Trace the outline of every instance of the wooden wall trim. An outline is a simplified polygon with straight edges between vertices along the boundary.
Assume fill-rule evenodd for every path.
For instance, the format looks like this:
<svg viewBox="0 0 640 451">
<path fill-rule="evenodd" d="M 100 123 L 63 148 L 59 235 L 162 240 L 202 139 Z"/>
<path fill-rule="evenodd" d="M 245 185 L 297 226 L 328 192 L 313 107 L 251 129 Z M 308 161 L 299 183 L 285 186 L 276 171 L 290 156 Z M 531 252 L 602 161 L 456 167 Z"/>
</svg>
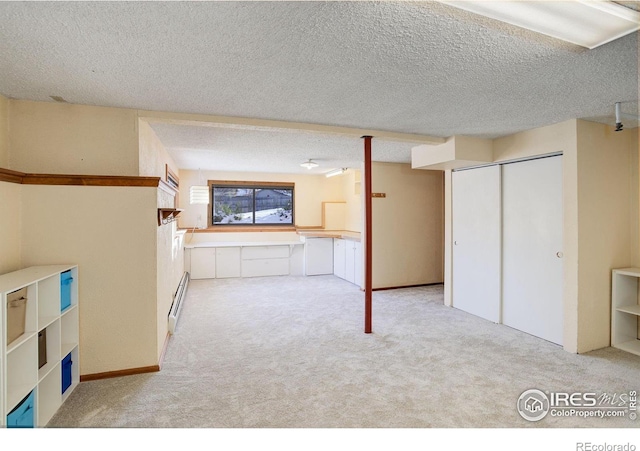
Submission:
<svg viewBox="0 0 640 451">
<path fill-rule="evenodd" d="M 160 177 L 117 176 L 79 175 L 38 174 L 26 174 L 23 178 L 23 184 L 46 185 L 101 186 L 138 187 L 159 187 Z"/>
<path fill-rule="evenodd" d="M 4 181 L 13 183 L 35 185 L 60 185 L 83 186 L 109 186 L 132 187 L 160 187 L 160 177 L 120 176 L 94 175 L 54 174 L 36 174 L 26 173 L 0 168 L 0 181 Z"/>
<path fill-rule="evenodd" d="M 126 376 L 160 371 L 160 365 L 152 365 L 154 366 L 141 367 L 121 370 L 106 372 L 89 374 L 80 376 L 80 381 L 83 382 L 103 379 Z"/>
<path fill-rule="evenodd" d="M 25 174 L 21 172 L 9 170 L 9 169 L 0 168 L 0 181 L 13 183 L 22 184 L 23 178 Z"/>
</svg>

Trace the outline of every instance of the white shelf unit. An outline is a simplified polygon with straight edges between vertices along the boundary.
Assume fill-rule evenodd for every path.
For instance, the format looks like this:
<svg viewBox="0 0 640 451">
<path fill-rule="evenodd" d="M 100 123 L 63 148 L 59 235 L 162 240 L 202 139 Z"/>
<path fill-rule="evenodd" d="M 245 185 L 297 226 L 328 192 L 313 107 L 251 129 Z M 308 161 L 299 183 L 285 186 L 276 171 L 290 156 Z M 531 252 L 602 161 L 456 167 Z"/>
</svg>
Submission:
<svg viewBox="0 0 640 451">
<path fill-rule="evenodd" d="M 618 348 L 640 356 L 640 340 L 638 337 L 638 318 L 640 318 L 640 306 L 638 302 L 638 281 L 640 278 L 640 268 L 623 268 L 612 270 L 612 309 L 611 342 L 612 347 Z"/>
<path fill-rule="evenodd" d="M 0 276 L 0 298 L 2 307 L 0 314 L 0 427 L 5 427 L 7 423 L 7 416 L 25 396 L 35 390 L 35 405 L 34 422 L 37 427 L 44 427 L 66 399 L 79 383 L 79 318 L 78 295 L 78 268 L 74 265 L 53 265 L 49 266 L 35 266 Z M 12 342 L 7 344 L 7 298 L 9 294 L 26 287 L 27 296 L 24 333 Z M 71 285 L 71 305 L 61 312 L 61 274 L 70 270 L 73 281 Z M 70 352 L 72 356 L 72 370 L 71 385 L 62 394 L 62 361 Z M 38 369 L 38 334 L 46 329 L 46 364 Z"/>
</svg>

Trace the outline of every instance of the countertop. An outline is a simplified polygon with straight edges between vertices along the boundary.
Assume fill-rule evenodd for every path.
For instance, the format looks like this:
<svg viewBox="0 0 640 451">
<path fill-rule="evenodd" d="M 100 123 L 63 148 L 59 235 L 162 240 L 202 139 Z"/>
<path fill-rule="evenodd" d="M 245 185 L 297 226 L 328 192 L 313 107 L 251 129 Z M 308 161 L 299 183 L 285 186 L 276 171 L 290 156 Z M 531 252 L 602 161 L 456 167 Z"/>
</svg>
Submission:
<svg viewBox="0 0 640 451">
<path fill-rule="evenodd" d="M 309 229 L 299 230 L 296 232 L 301 236 L 309 238 L 338 238 L 350 240 L 355 241 L 360 241 L 360 233 L 356 232 L 340 230 Z"/>
</svg>

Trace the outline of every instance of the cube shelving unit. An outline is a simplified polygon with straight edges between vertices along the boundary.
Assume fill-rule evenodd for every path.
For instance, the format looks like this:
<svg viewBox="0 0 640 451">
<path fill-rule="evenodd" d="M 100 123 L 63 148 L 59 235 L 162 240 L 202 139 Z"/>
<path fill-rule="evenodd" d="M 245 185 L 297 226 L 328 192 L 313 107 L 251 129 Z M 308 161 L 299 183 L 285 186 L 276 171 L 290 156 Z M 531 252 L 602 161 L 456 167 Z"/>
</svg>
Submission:
<svg viewBox="0 0 640 451">
<path fill-rule="evenodd" d="M 38 427 L 45 426 L 79 383 L 79 338 L 78 267 L 74 265 L 52 265 L 50 266 L 35 266 L 0 276 L 0 324 L 2 333 L 0 335 L 0 427 L 6 427 L 8 414 L 31 392 L 35 392 L 35 402 L 34 425 Z M 27 293 L 24 334 L 7 344 L 7 298 L 9 294 L 26 287 Z M 71 270 L 71 305 L 61 311 L 61 273 Z M 62 361 L 68 354 L 72 354 L 72 385 L 62 392 Z M 46 363 L 39 369 L 38 348 L 38 333 L 46 329 Z"/>
</svg>

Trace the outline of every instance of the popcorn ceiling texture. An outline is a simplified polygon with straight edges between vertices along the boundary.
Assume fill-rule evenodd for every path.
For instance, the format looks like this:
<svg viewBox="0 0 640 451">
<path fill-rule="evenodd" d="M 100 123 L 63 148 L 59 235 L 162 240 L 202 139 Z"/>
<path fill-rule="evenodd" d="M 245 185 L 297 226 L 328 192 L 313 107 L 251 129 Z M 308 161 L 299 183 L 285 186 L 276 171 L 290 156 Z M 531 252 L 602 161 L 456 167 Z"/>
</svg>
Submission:
<svg viewBox="0 0 640 451">
<path fill-rule="evenodd" d="M 574 118 L 613 118 L 613 103 L 621 100 L 625 112 L 637 115 L 638 87 L 638 33 L 633 34 L 591 51 L 433 2 L 1 2 L 0 7 L 0 94 L 14 98 L 49 101 L 51 95 L 61 96 L 70 103 L 270 119 L 423 134 L 444 137 L 457 134 L 493 138 Z M 171 129 L 165 128 L 165 137 L 171 141 Z M 185 134 L 174 129 L 174 138 Z"/>
</svg>

